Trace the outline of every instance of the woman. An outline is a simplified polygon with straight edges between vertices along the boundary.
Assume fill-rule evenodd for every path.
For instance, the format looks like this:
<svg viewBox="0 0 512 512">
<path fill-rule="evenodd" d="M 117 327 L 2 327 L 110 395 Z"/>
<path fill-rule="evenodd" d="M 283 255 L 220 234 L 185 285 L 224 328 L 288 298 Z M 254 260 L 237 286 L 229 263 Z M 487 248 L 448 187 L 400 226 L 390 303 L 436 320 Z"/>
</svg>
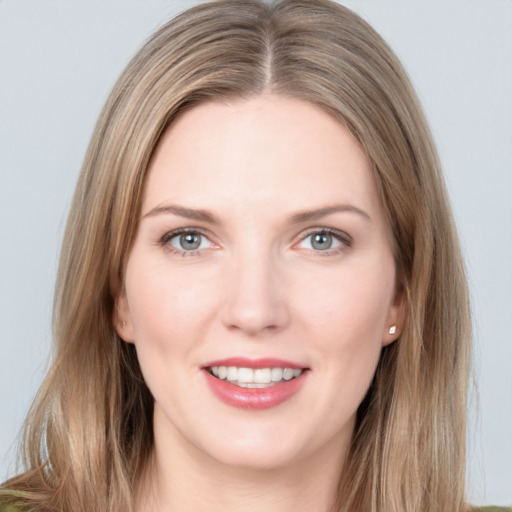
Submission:
<svg viewBox="0 0 512 512">
<path fill-rule="evenodd" d="M 128 66 L 108 100 L 91 141 L 69 219 L 61 260 L 55 307 L 56 357 L 27 421 L 25 447 L 27 471 L 3 485 L 2 501 L 35 510 L 245 510 L 469 510 L 464 501 L 465 402 L 469 359 L 469 320 L 465 277 L 435 150 L 415 95 L 396 57 L 370 27 L 344 7 L 321 1 L 283 1 L 272 6 L 250 1 L 209 3 L 184 13 L 157 32 Z"/>
</svg>

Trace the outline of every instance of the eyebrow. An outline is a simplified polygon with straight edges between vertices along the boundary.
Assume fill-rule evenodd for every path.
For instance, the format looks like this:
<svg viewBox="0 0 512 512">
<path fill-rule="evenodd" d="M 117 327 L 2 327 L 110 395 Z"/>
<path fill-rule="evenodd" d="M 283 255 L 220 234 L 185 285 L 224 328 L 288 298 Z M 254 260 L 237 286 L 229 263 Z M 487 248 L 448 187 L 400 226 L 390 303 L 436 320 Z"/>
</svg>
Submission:
<svg viewBox="0 0 512 512">
<path fill-rule="evenodd" d="M 297 224 L 317 220 L 334 213 L 345 212 L 355 213 L 363 217 L 367 220 L 371 222 L 372 220 L 369 214 L 363 210 L 355 206 L 347 204 L 340 204 L 312 210 L 308 210 L 295 214 L 288 219 L 291 224 Z"/>
<path fill-rule="evenodd" d="M 143 215 L 143 218 L 151 217 L 162 214 L 171 214 L 189 219 L 201 221 L 212 224 L 220 224 L 219 218 L 209 211 L 201 209 L 193 209 L 178 205 L 168 205 L 164 206 L 158 206 L 150 210 L 150 211 Z"/>
<path fill-rule="evenodd" d="M 164 206 L 157 206 L 142 216 L 145 218 L 151 217 L 163 214 L 171 214 L 189 219 L 203 221 L 203 222 L 217 225 L 221 223 L 220 219 L 209 210 L 188 208 L 180 205 L 168 205 Z M 347 204 L 341 204 L 310 210 L 301 211 L 288 218 L 289 224 L 297 224 L 317 220 L 334 213 L 345 212 L 355 213 L 363 217 L 367 220 L 372 221 L 370 215 L 360 208 Z"/>
</svg>

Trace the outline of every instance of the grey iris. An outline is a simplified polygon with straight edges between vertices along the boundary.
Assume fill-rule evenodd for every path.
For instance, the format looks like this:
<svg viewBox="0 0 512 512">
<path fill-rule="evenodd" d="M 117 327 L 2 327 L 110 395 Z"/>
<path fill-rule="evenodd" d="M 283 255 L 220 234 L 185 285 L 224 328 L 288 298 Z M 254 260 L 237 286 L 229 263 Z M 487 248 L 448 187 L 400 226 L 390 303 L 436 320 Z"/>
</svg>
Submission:
<svg viewBox="0 0 512 512">
<path fill-rule="evenodd" d="M 201 235 L 197 233 L 185 233 L 180 236 L 180 244 L 183 249 L 188 250 L 194 250 L 198 249 L 201 243 Z"/>
<path fill-rule="evenodd" d="M 331 248 L 333 240 L 333 236 L 328 233 L 318 233 L 313 235 L 312 234 L 311 246 L 316 250 L 325 250 Z"/>
</svg>

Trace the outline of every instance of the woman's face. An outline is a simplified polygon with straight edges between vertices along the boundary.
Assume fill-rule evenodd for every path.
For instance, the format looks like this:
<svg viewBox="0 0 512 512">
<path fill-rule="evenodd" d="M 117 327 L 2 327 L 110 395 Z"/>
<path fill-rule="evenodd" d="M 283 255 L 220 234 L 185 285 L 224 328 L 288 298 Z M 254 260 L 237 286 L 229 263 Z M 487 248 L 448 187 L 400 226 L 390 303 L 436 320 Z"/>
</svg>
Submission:
<svg viewBox="0 0 512 512">
<path fill-rule="evenodd" d="M 395 269 L 385 221 L 370 165 L 357 142 L 341 124 L 308 102 L 266 94 L 249 99 L 206 103 L 196 107 L 177 118 L 164 135 L 150 163 L 138 232 L 128 259 L 124 292 L 118 297 L 116 327 L 124 340 L 135 344 L 142 371 L 155 400 L 154 428 L 157 446 L 204 455 L 226 464 L 242 467 L 276 467 L 315 456 L 319 458 L 342 454 L 353 431 L 356 411 L 371 384 L 382 346 L 393 341 L 400 333 L 389 334 L 390 327 L 400 323 L 400 304 L 395 292 Z"/>
</svg>

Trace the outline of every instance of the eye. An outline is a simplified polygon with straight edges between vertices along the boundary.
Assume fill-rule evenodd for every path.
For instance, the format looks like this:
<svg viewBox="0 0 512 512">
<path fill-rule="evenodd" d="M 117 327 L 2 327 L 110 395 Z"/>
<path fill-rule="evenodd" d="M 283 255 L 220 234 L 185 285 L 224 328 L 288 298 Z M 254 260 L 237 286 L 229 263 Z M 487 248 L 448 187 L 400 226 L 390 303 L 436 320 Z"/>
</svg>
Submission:
<svg viewBox="0 0 512 512">
<path fill-rule="evenodd" d="M 180 230 L 168 233 L 162 238 L 162 243 L 171 248 L 174 252 L 183 254 L 184 255 L 212 247 L 213 245 L 211 241 L 203 234 L 198 231 L 192 230 Z"/>
<path fill-rule="evenodd" d="M 320 229 L 306 235 L 297 245 L 298 248 L 326 253 L 327 255 L 339 252 L 345 248 L 351 246 L 351 237 L 348 235 L 341 232 L 335 231 L 328 229 Z"/>
<path fill-rule="evenodd" d="M 334 238 L 332 234 L 324 232 L 317 233 L 307 236 L 310 240 L 310 244 L 313 249 L 322 251 L 323 250 L 327 250 L 337 246 L 341 245 L 339 241 Z"/>
</svg>

